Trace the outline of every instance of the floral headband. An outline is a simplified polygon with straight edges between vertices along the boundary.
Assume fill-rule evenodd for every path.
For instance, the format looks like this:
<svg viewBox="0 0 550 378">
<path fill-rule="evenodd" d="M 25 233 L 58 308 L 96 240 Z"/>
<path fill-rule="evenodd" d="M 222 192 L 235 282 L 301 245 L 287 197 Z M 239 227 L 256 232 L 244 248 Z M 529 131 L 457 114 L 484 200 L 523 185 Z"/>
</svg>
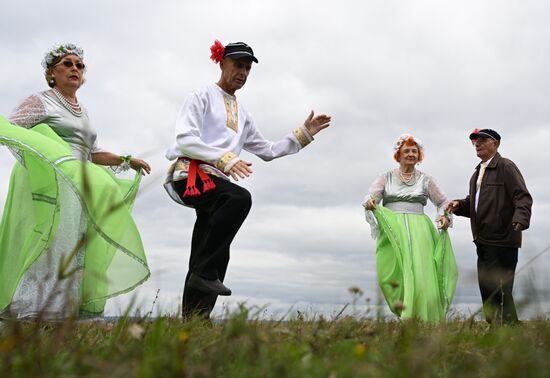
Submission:
<svg viewBox="0 0 550 378">
<path fill-rule="evenodd" d="M 406 140 L 411 139 L 416 143 L 419 149 L 420 150 L 424 150 L 423 146 L 422 141 L 409 134 L 404 133 L 400 135 L 394 146 L 394 150 L 396 151 L 400 150 L 400 149 L 405 142 Z"/>
<path fill-rule="evenodd" d="M 71 43 L 63 43 L 65 44 L 60 44 L 52 47 L 51 49 L 47 51 L 41 63 L 42 67 L 46 70 L 52 65 L 53 61 L 59 58 L 70 54 L 74 54 L 83 60 L 84 53 L 83 49 Z"/>
</svg>

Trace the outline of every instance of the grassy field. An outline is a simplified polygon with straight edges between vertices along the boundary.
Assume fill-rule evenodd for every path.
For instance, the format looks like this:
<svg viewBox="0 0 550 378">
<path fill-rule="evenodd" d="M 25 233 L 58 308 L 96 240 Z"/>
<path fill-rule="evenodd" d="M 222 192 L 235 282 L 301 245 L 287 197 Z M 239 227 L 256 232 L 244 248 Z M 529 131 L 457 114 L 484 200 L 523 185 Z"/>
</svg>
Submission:
<svg viewBox="0 0 550 378">
<path fill-rule="evenodd" d="M 348 317 L 332 320 L 320 318 L 306 319 L 300 314 L 287 321 L 254 320 L 255 315 L 243 306 L 226 320 L 212 324 L 196 319 L 186 322 L 174 318 L 138 319 L 122 318 L 115 322 L 66 322 L 59 324 L 3 322 L 0 340 L 0 377 L 283 377 L 417 377 L 421 376 L 454 377 L 548 377 L 550 370 L 550 322 L 546 320 L 527 321 L 516 327 L 489 328 L 486 323 L 467 320 L 457 320 L 438 327 L 407 323 L 389 322 Z"/>
</svg>

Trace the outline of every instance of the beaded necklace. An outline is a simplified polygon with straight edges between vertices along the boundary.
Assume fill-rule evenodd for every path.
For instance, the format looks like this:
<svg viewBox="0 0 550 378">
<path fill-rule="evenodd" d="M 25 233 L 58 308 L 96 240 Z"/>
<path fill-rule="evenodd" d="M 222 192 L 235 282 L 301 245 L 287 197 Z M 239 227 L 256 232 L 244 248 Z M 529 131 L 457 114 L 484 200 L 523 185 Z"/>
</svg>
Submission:
<svg viewBox="0 0 550 378">
<path fill-rule="evenodd" d="M 72 114 L 77 117 L 83 116 L 82 115 L 82 110 L 78 102 L 72 102 L 67 99 L 58 89 L 54 87 L 52 90 L 58 99 L 67 110 Z"/>
<path fill-rule="evenodd" d="M 417 177 L 416 173 L 416 169 L 409 173 L 402 172 L 400 168 L 399 170 L 399 177 L 403 184 L 410 186 L 414 185 L 416 182 Z M 408 179 L 404 176 L 409 175 L 410 175 Z M 414 182 L 413 180 L 414 178 Z"/>
</svg>

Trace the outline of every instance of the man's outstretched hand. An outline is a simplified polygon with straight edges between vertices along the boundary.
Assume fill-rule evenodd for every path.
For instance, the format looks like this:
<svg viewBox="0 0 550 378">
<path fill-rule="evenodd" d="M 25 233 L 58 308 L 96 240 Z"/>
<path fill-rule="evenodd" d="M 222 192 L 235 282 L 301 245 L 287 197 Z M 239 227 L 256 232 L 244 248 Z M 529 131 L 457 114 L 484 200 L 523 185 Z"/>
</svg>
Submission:
<svg viewBox="0 0 550 378">
<path fill-rule="evenodd" d="M 304 125 L 312 137 L 320 131 L 328 127 L 331 121 L 331 117 L 327 115 L 321 115 L 315 116 L 312 110 L 309 115 L 305 121 L 304 120 Z M 243 179 L 250 176 L 253 172 L 251 168 L 250 168 L 252 164 L 243 160 L 239 160 L 236 164 L 232 166 L 228 172 L 231 177 L 235 180 Z"/>
<path fill-rule="evenodd" d="M 304 125 L 310 134 L 312 136 L 313 136 L 330 125 L 331 117 L 327 115 L 321 114 L 323 115 L 314 116 L 314 111 L 312 110 L 306 120 L 304 121 Z"/>
<path fill-rule="evenodd" d="M 240 159 L 239 161 L 232 166 L 228 173 L 229 173 L 234 180 L 238 181 L 240 179 L 238 178 L 244 179 L 245 177 L 249 177 L 253 172 L 251 168 L 249 167 L 253 164 Z"/>
</svg>

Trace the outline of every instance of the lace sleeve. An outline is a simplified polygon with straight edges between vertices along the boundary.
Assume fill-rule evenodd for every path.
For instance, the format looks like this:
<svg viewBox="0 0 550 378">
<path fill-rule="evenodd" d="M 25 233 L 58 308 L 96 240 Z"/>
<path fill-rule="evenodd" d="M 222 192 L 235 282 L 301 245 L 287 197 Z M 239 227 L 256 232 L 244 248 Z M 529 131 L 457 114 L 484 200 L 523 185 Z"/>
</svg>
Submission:
<svg viewBox="0 0 550 378">
<path fill-rule="evenodd" d="M 366 195 L 364 199 L 363 204 L 365 204 L 369 198 L 373 198 L 377 204 L 379 203 L 383 197 L 386 179 L 386 175 L 380 174 L 371 185 L 369 189 L 369 194 Z M 370 226 L 372 239 L 376 239 L 379 235 L 379 230 L 377 222 L 373 212 L 365 209 L 365 218 L 367 222 Z"/>
<path fill-rule="evenodd" d="M 9 121 L 12 123 L 25 128 L 30 128 L 36 125 L 45 119 L 47 114 L 43 101 L 36 95 L 31 95 L 20 102 L 14 109 L 9 117 Z"/>
<path fill-rule="evenodd" d="M 439 187 L 436 181 L 433 177 L 429 177 L 427 181 L 427 190 L 428 196 L 430 200 L 433 204 L 439 208 L 448 202 L 447 197 Z"/>
<path fill-rule="evenodd" d="M 430 176 L 427 182 L 427 189 L 428 197 L 433 204 L 437 207 L 437 213 L 436 220 L 442 215 L 444 214 L 444 208 L 449 202 L 444 192 L 442 191 L 434 178 Z M 452 215 L 450 214 L 446 216 L 449 218 L 450 226 L 452 226 Z"/>
<path fill-rule="evenodd" d="M 384 193 L 384 190 L 386 182 L 386 175 L 384 174 L 380 174 L 374 181 L 371 185 L 369 189 L 369 193 L 364 199 L 364 203 L 369 199 L 367 198 L 371 197 L 376 201 L 374 202 L 379 203 L 383 197 Z"/>
</svg>

